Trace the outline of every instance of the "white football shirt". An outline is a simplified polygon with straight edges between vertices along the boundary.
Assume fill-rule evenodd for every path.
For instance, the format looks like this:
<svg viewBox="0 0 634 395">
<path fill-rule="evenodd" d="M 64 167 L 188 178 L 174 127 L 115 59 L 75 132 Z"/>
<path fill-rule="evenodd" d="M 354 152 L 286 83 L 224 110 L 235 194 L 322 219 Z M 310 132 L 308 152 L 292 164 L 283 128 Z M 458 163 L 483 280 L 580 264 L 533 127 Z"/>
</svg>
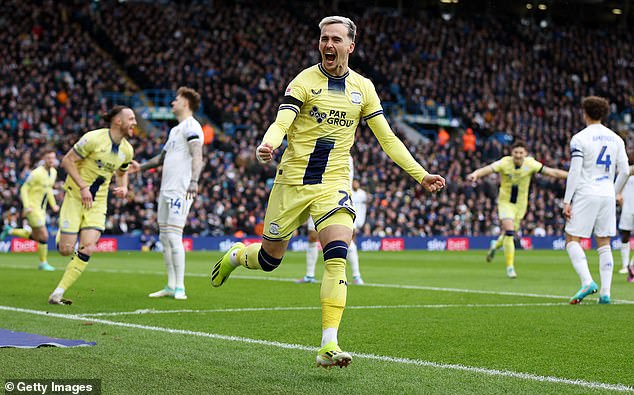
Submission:
<svg viewBox="0 0 634 395">
<path fill-rule="evenodd" d="M 614 181 L 617 170 L 628 168 L 628 160 L 624 143 L 621 137 L 608 128 L 600 124 L 591 124 L 572 137 L 570 144 L 571 152 L 571 157 L 582 157 L 583 163 L 580 178 L 574 194 L 597 196 L 615 197 Z"/>
<path fill-rule="evenodd" d="M 622 212 L 634 213 L 634 177 L 629 177 L 627 182 L 622 192 L 623 200 Z"/>
<path fill-rule="evenodd" d="M 177 191 L 184 194 L 191 180 L 192 158 L 189 148 L 189 142 L 197 139 L 202 143 L 204 139 L 202 128 L 199 122 L 192 117 L 188 117 L 171 129 L 168 140 L 163 149 L 166 153 L 163 165 L 161 187 L 161 191 Z"/>
</svg>

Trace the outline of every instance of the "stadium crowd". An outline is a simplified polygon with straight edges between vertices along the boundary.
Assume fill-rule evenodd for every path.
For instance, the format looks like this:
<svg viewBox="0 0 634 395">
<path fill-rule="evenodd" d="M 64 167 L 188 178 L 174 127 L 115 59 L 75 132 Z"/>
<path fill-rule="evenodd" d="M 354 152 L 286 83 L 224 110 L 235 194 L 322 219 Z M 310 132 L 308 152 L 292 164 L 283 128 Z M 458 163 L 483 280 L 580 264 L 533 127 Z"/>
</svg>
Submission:
<svg viewBox="0 0 634 395">
<path fill-rule="evenodd" d="M 131 2 L 68 3 L 42 2 L 33 13 L 28 3 L 12 0 L 5 5 L 11 12 L 0 17 L 0 42 L 4 57 L 0 67 L 1 214 L 5 222 L 20 223 L 19 186 L 37 160 L 40 148 L 53 144 L 61 157 L 82 132 L 96 128 L 108 103 L 101 94 L 107 91 L 124 92 L 136 89 L 124 76 L 124 72 L 142 89 L 173 89 L 185 84 L 201 92 L 207 117 L 224 129 L 206 149 L 206 164 L 201 177 L 201 193 L 192 208 L 185 233 L 199 235 L 256 234 L 276 169 L 255 163 L 254 148 L 274 116 L 286 85 L 296 72 L 318 61 L 316 22 L 324 15 L 298 3 L 280 2 L 264 6 L 220 2 L 212 7 L 204 4 Z M 353 153 L 356 177 L 371 196 L 364 235 L 490 235 L 499 232 L 496 208 L 497 184 L 494 176 L 476 186 L 464 181 L 470 171 L 509 153 L 497 135 L 526 140 L 534 157 L 551 167 L 566 168 L 569 160 L 566 146 L 573 132 L 583 127 L 578 107 L 582 96 L 596 94 L 610 98 L 613 115 L 634 109 L 634 51 L 628 38 L 633 32 L 609 27 L 593 30 L 568 24 L 543 29 L 533 24 L 510 23 L 502 17 L 454 18 L 449 22 L 431 14 L 404 16 L 369 12 L 359 15 L 347 13 L 359 26 L 356 51 L 351 58 L 351 67 L 372 79 L 384 103 L 399 103 L 412 114 L 431 104 L 446 106 L 463 125 L 452 130 L 448 142 L 409 142 L 399 133 L 413 154 L 428 170 L 442 174 L 448 180 L 447 191 L 436 196 L 426 194 L 390 162 L 365 124 L 359 127 Z M 160 172 L 132 176 L 133 187 L 127 202 L 111 199 L 106 233 L 157 232 L 155 201 L 160 183 Z M 525 234 L 552 235 L 564 232 L 560 206 L 565 183 L 536 176 L 523 229 Z M 159 152 L 169 129 L 164 126 L 133 141 L 136 159 L 143 162 Z M 469 127 L 477 134 L 476 151 L 463 150 L 462 134 Z M 95 37 L 106 37 L 102 49 L 95 44 Z"/>
</svg>

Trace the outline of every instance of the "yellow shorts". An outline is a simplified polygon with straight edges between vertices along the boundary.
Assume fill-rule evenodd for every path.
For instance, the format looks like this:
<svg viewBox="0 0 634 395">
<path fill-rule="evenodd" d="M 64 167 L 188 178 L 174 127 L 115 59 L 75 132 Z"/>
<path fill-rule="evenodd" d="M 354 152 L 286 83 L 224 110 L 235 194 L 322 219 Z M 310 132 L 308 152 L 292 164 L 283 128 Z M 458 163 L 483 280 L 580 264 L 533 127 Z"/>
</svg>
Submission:
<svg viewBox="0 0 634 395">
<path fill-rule="evenodd" d="M 351 188 L 347 183 L 339 184 L 332 184 L 296 185 L 274 184 L 269 197 L 264 223 L 264 231 L 263 238 L 270 240 L 287 240 L 291 238 L 293 232 L 305 223 L 310 215 L 313 219 L 317 231 L 326 226 L 334 224 L 327 219 L 340 210 L 344 210 L 349 214 L 344 221 L 340 215 L 337 223 L 353 229 L 353 222 L 356 215 L 351 200 Z"/>
<path fill-rule="evenodd" d="M 67 194 L 61 206 L 59 218 L 59 227 L 61 233 L 76 234 L 81 230 L 86 229 L 95 229 L 103 232 L 105 229 L 105 222 L 107 206 L 105 201 L 93 201 L 93 206 L 89 209 L 84 208 L 80 199 L 71 197 Z"/>
<path fill-rule="evenodd" d="M 44 210 L 38 208 L 34 208 L 29 214 L 27 214 L 26 218 L 31 228 L 38 228 L 43 227 L 46 225 L 45 218 L 45 214 Z"/>
<path fill-rule="evenodd" d="M 498 202 L 498 216 L 500 220 L 509 219 L 513 219 L 515 228 L 518 229 L 521 221 L 524 217 L 526 213 L 527 209 L 527 205 L 521 205 L 515 204 L 508 202 Z"/>
</svg>

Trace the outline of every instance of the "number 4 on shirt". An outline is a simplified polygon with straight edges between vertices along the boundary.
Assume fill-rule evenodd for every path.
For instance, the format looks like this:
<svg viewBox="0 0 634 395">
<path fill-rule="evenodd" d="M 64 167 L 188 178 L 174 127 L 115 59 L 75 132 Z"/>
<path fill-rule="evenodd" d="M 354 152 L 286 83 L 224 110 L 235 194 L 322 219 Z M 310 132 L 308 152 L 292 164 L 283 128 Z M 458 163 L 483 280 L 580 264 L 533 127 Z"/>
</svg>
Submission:
<svg viewBox="0 0 634 395">
<path fill-rule="evenodd" d="M 599 165 L 604 165 L 605 167 L 605 171 L 608 172 L 611 164 L 611 158 L 610 154 L 605 155 L 605 152 L 607 148 L 607 146 L 603 146 L 597 159 L 596 164 Z"/>
</svg>

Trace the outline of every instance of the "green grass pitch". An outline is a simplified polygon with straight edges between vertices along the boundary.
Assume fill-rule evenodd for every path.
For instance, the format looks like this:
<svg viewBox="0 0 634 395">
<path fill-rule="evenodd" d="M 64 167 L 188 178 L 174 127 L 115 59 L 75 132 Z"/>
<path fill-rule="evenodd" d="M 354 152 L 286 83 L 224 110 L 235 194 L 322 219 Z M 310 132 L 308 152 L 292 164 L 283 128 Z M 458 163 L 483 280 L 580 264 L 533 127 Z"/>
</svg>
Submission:
<svg viewBox="0 0 634 395">
<path fill-rule="evenodd" d="M 97 341 L 97 346 L 76 348 L 0 349 L 0 380 L 11 378 L 101 378 L 103 394 L 314 394 L 337 393 L 364 394 L 573 394 L 634 392 L 634 358 L 632 338 L 634 327 L 634 287 L 615 271 L 612 292 L 613 305 L 597 305 L 594 294 L 577 307 L 566 304 L 580 283 L 564 251 L 517 251 L 517 280 L 506 279 L 502 255 L 490 264 L 484 262 L 485 251 L 457 252 L 360 252 L 361 267 L 366 285 L 348 287 L 348 303 L 338 335 L 342 348 L 353 353 L 353 364 L 347 369 L 318 369 L 313 365 L 321 336 L 319 284 L 295 284 L 293 280 L 304 275 L 304 253 L 288 253 L 279 269 L 271 274 L 238 268 L 220 289 L 211 288 L 207 272 L 219 256 L 220 252 L 199 252 L 187 254 L 187 301 L 147 298 L 147 294 L 163 287 L 165 278 L 162 256 L 157 253 L 123 252 L 94 255 L 85 273 L 65 295 L 74 301 L 73 306 L 49 306 L 46 299 L 61 277 L 67 259 L 51 252 L 50 263 L 59 269 L 55 272 L 38 272 L 35 254 L 0 255 L 0 328 L 65 338 Z M 587 252 L 594 280 L 599 282 L 597 253 Z M 620 267 L 620 253 L 614 250 L 615 266 Z M 324 271 L 318 264 L 317 276 Z"/>
</svg>

